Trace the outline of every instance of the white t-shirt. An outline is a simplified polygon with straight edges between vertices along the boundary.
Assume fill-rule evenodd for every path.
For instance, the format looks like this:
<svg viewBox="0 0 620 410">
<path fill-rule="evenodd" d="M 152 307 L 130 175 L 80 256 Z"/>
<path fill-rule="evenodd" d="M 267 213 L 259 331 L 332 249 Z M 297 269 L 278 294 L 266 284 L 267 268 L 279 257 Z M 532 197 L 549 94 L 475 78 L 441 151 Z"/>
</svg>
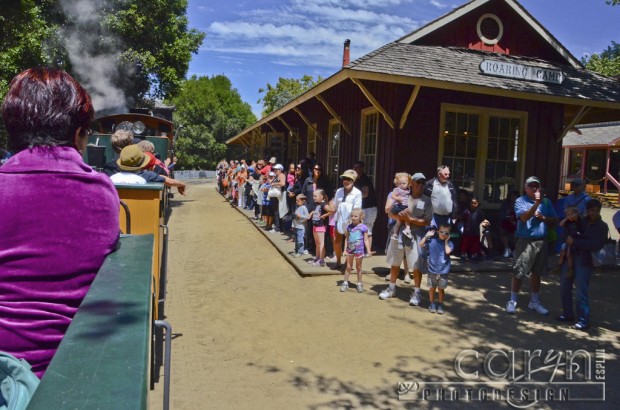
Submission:
<svg viewBox="0 0 620 410">
<path fill-rule="evenodd" d="M 431 198 L 432 205 L 434 213 L 440 215 L 451 215 L 453 207 L 452 197 L 447 181 L 445 184 L 441 184 L 438 180 L 434 180 L 433 187 Z"/>
<path fill-rule="evenodd" d="M 120 172 L 113 174 L 110 178 L 114 184 L 146 184 L 146 180 L 142 177 L 134 173 L 128 172 Z"/>
<path fill-rule="evenodd" d="M 339 233 L 344 234 L 352 210 L 358 208 L 362 209 L 362 192 L 354 186 L 345 199 L 344 188 L 340 188 L 337 190 L 333 200 L 336 210 L 336 227 Z"/>
</svg>

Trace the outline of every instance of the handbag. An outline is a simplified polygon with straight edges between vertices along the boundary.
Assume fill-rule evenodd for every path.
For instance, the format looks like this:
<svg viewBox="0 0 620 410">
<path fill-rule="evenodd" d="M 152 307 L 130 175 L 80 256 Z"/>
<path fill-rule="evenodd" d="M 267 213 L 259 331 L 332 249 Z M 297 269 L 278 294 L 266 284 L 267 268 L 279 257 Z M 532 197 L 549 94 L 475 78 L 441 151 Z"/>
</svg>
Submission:
<svg viewBox="0 0 620 410">
<path fill-rule="evenodd" d="M 591 251 L 592 261 L 594 267 L 612 266 L 616 266 L 616 241 L 612 239 L 608 229 L 608 237 L 605 242 L 602 248 L 596 251 Z"/>
<path fill-rule="evenodd" d="M 0 408 L 11 410 L 22 410 L 27 408 L 29 402 L 38 386 L 40 381 L 36 375 L 31 370 L 31 366 L 23 359 L 18 359 L 8 353 L 0 352 Z"/>
<path fill-rule="evenodd" d="M 268 192 L 267 196 L 270 198 L 278 198 L 280 197 L 282 193 L 280 188 L 278 187 L 272 186 L 268 191 Z"/>
</svg>

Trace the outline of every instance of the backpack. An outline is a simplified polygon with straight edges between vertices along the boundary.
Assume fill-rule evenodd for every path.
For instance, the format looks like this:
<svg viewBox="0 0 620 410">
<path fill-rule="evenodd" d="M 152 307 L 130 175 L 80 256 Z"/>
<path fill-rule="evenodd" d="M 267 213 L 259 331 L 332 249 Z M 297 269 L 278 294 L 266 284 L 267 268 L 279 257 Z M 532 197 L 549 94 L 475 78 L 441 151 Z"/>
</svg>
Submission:
<svg viewBox="0 0 620 410">
<path fill-rule="evenodd" d="M 26 409 L 40 382 L 39 378 L 31 371 L 31 367 L 25 359 L 18 359 L 8 353 L 0 352 L 0 410 L 17 410 Z"/>
</svg>

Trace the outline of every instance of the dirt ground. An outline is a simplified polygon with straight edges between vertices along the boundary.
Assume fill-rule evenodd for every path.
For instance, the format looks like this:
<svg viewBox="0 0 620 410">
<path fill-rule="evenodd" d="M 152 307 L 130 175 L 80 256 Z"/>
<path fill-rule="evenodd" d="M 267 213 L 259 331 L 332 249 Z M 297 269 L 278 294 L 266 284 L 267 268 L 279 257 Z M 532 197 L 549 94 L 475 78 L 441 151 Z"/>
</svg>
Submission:
<svg viewBox="0 0 620 410">
<path fill-rule="evenodd" d="M 171 409 L 300 409 L 357 408 L 380 409 L 409 408 L 511 408 L 504 396 L 488 401 L 467 400 L 464 393 L 458 401 L 421 400 L 422 393 L 431 394 L 431 383 L 464 383 L 454 368 L 458 353 L 470 349 L 462 363 L 465 374 L 479 370 L 480 379 L 470 385 L 476 397 L 481 388 L 497 387 L 508 395 L 504 379 L 490 380 L 482 365 L 490 351 L 517 352 L 514 361 L 500 357 L 491 364 L 497 374 L 514 362 L 517 376 L 523 372 L 523 351 L 541 349 L 543 357 L 550 352 L 584 349 L 592 354 L 592 379 L 596 362 L 606 385 L 569 385 L 571 401 L 544 402 L 533 400 L 533 392 L 519 405 L 530 404 L 532 408 L 617 408 L 620 370 L 617 354 L 620 343 L 620 309 L 617 295 L 620 284 L 620 272 L 610 271 L 597 272 L 592 280 L 591 299 L 593 329 L 584 334 L 554 321 L 560 307 L 558 277 L 545 278 L 541 298 L 552 312 L 546 317 L 525 310 L 528 298 L 524 291 L 519 301 L 520 310 L 513 316 L 504 313 L 510 279 L 509 272 L 451 273 L 444 316 L 428 313 L 427 287 L 423 279 L 423 307 L 408 306 L 410 291 L 400 280 L 397 297 L 383 302 L 377 298 L 386 283 L 383 277 L 367 270 L 364 276 L 365 293 L 339 292 L 340 275 L 301 277 L 243 214 L 232 208 L 216 191 L 214 182 L 191 182 L 186 197 L 175 196 L 170 222 L 169 277 L 166 315 L 173 328 L 171 396 Z M 161 408 L 163 379 L 149 396 L 151 409 Z M 407 396 L 411 401 L 399 400 L 398 382 L 416 382 Z M 536 372 L 531 381 L 549 380 L 554 371 Z M 566 377 L 562 360 L 553 380 L 562 381 Z M 578 398 L 598 398 L 604 392 L 605 401 L 573 401 Z M 542 368 L 540 359 L 533 361 L 533 369 Z"/>
</svg>

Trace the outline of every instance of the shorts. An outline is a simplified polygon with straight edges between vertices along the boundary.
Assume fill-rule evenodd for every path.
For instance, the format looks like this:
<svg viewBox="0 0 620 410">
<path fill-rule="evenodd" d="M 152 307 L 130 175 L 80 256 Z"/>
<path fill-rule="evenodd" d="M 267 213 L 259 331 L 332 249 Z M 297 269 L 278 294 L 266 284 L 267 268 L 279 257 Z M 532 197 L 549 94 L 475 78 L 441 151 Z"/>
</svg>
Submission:
<svg viewBox="0 0 620 410">
<path fill-rule="evenodd" d="M 427 287 L 431 288 L 435 288 L 446 289 L 448 286 L 448 274 L 444 274 L 428 273 Z"/>
<path fill-rule="evenodd" d="M 376 207 L 371 207 L 364 209 L 363 208 L 364 216 L 363 223 L 367 226 L 368 230 L 368 236 L 372 236 L 372 232 L 377 216 L 377 207 L 375 206 Z"/>
<path fill-rule="evenodd" d="M 321 232 L 325 233 L 326 231 L 326 227 L 324 226 L 313 226 L 313 232 Z"/>
<path fill-rule="evenodd" d="M 515 258 L 515 263 L 513 267 L 513 276 L 518 279 L 529 277 L 534 272 L 539 276 L 543 276 L 547 268 L 547 264 L 548 248 L 546 238 L 536 239 L 517 238 L 514 252 Z"/>
<path fill-rule="evenodd" d="M 273 213 L 273 209 L 268 205 L 262 205 L 262 215 L 265 216 L 269 217 L 274 215 Z"/>
<path fill-rule="evenodd" d="M 403 249 L 399 249 L 399 245 L 398 240 L 390 240 L 386 254 L 386 261 L 389 266 L 399 266 L 403 263 L 403 258 L 406 259 L 409 272 L 412 272 L 416 270 L 421 270 L 421 261 L 419 244 L 420 238 L 414 234 L 411 246 L 404 246 Z"/>
<path fill-rule="evenodd" d="M 345 257 L 349 256 L 353 256 L 354 258 L 359 259 L 364 258 L 364 253 L 349 253 L 345 251 L 344 254 Z"/>
</svg>

